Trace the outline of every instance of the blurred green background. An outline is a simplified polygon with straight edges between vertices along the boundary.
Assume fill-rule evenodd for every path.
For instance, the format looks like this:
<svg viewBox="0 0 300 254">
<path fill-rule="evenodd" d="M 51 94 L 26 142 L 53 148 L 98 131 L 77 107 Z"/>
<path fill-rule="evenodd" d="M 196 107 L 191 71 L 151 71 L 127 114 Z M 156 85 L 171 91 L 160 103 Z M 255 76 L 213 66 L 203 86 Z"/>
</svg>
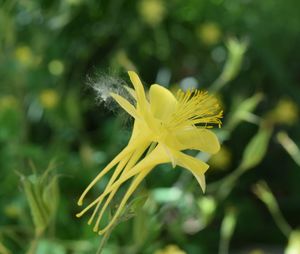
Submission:
<svg viewBox="0 0 300 254">
<path fill-rule="evenodd" d="M 297 230 L 300 222 L 300 153 L 298 148 L 300 135 L 299 117 L 300 89 L 300 2 L 296 0 L 281 1 L 267 0 L 157 0 L 125 1 L 121 0 L 99 1 L 68 0 L 60 1 L 0 0 L 0 254 L 17 253 L 59 254 L 68 253 L 96 253 L 101 238 L 86 224 L 87 217 L 78 219 L 74 216 L 79 210 L 76 203 L 81 192 L 101 169 L 126 145 L 130 133 L 131 123 L 117 106 L 108 101 L 100 103 L 91 85 L 116 85 L 120 76 L 128 85 L 127 70 L 136 70 L 146 86 L 155 82 L 174 90 L 195 87 L 217 93 L 224 109 L 223 127 L 215 131 L 223 143 L 221 152 L 210 158 L 205 154 L 195 155 L 208 161 L 211 167 L 206 176 L 208 186 L 206 194 L 202 194 L 194 179 L 184 170 L 165 165 L 154 170 L 145 182 L 143 196 L 147 197 L 146 204 L 133 206 L 133 218 L 115 227 L 102 253 L 200 254 L 205 253 L 275 253 L 300 254 L 300 234 Z M 95 197 L 105 187 L 105 178 L 91 194 Z"/>
</svg>

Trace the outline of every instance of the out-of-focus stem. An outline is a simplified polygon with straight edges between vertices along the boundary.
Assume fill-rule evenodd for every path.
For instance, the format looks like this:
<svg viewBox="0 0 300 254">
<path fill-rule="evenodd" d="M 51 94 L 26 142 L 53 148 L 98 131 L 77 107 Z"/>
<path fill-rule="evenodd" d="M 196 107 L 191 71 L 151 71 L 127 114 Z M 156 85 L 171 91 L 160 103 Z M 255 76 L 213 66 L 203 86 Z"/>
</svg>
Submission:
<svg viewBox="0 0 300 254">
<path fill-rule="evenodd" d="M 247 49 L 248 43 L 247 41 L 240 41 L 234 38 L 230 38 L 227 42 L 226 45 L 228 53 L 227 61 L 226 62 L 222 72 L 220 75 L 211 86 L 210 89 L 213 92 L 217 92 L 222 88 L 229 82 L 234 79 L 239 72 L 242 65 L 243 58 L 245 53 Z"/>
<path fill-rule="evenodd" d="M 279 132 L 276 136 L 276 137 L 278 141 L 292 158 L 296 163 L 299 167 L 300 165 L 300 151 L 298 147 L 294 141 L 290 138 L 286 132 Z"/>
<path fill-rule="evenodd" d="M 42 235 L 42 233 L 36 233 L 34 238 L 31 242 L 28 250 L 26 253 L 27 254 L 36 254 L 38 244 L 39 240 Z"/>
<path fill-rule="evenodd" d="M 276 199 L 270 189 L 266 182 L 262 181 L 260 181 L 254 186 L 253 191 L 256 196 L 266 205 L 274 220 L 278 227 L 287 238 L 289 238 L 290 234 L 291 234 L 292 230 L 291 226 L 288 223 L 283 216 L 281 212 L 278 204 Z"/>
<path fill-rule="evenodd" d="M 109 238 L 111 234 L 113 227 L 112 227 L 106 231 L 101 239 L 100 244 L 97 250 L 96 254 L 101 254 L 105 245 Z"/>
<path fill-rule="evenodd" d="M 234 209 L 231 209 L 227 210 L 221 225 L 221 232 L 219 250 L 219 254 L 228 254 L 229 252 L 229 247 L 230 241 L 235 229 L 236 223 L 236 213 Z"/>
<path fill-rule="evenodd" d="M 215 193 L 217 198 L 220 200 L 223 200 L 229 195 L 233 188 L 235 184 L 239 178 L 245 171 L 240 167 L 238 167 L 238 168 L 230 173 L 230 174 L 218 181 L 208 185 L 207 188 L 207 193 Z"/>
</svg>

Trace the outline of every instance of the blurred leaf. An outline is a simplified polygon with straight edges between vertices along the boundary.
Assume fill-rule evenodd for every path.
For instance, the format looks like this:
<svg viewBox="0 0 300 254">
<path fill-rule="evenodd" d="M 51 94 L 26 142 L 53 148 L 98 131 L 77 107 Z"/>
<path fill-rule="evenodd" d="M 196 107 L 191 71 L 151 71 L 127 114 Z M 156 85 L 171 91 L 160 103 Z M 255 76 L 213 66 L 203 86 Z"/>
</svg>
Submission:
<svg viewBox="0 0 300 254">
<path fill-rule="evenodd" d="M 50 175 L 48 171 L 52 170 L 50 163 L 48 168 L 41 177 L 35 173 L 33 175 L 27 176 L 21 175 L 21 180 L 30 209 L 33 221 L 35 226 L 36 236 L 40 236 L 44 231 L 54 217 L 58 205 L 59 195 L 57 176 L 55 175 Z"/>
<path fill-rule="evenodd" d="M 246 147 L 244 151 L 242 161 L 239 167 L 243 170 L 247 170 L 252 168 L 256 166 L 261 162 L 265 155 L 266 154 L 269 142 L 272 132 L 272 128 L 265 126 L 262 124 L 258 131 L 252 138 Z"/>
<path fill-rule="evenodd" d="M 45 208 L 41 202 L 41 198 L 40 195 L 41 195 L 39 187 L 40 187 L 36 180 L 32 179 L 32 180 L 28 177 L 23 177 L 22 182 L 26 197 L 29 204 L 32 217 L 35 226 L 36 234 L 39 235 L 43 232 L 47 225 L 47 215 L 45 209 Z"/>
</svg>

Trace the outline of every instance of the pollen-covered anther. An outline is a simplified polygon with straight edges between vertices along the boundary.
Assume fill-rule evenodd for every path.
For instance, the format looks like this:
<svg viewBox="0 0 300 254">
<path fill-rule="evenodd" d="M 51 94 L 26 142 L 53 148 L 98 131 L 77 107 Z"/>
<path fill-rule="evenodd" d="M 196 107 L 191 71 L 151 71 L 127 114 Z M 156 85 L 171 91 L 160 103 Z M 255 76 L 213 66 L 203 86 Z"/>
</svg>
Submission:
<svg viewBox="0 0 300 254">
<path fill-rule="evenodd" d="M 213 124 L 217 124 L 220 128 L 221 124 L 221 120 L 223 113 L 219 104 L 217 100 L 214 96 L 210 95 L 206 92 L 197 90 L 189 90 L 184 92 L 180 89 L 177 93 L 177 98 L 178 102 L 177 109 L 173 114 L 169 121 L 168 125 L 172 128 L 181 128 L 188 125 L 197 125 L 202 124 L 208 128 Z"/>
</svg>

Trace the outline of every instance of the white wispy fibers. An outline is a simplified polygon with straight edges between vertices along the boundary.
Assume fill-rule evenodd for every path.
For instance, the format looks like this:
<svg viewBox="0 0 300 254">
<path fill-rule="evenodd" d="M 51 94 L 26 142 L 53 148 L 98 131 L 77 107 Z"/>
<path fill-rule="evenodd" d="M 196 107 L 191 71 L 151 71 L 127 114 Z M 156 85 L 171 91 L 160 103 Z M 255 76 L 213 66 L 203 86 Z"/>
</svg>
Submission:
<svg viewBox="0 0 300 254">
<path fill-rule="evenodd" d="M 117 107 L 117 105 L 110 95 L 112 92 L 120 95 L 126 98 L 130 101 L 132 101 L 132 99 L 128 92 L 124 87 L 125 85 L 126 87 L 126 82 L 122 79 L 119 77 L 112 75 L 104 74 L 100 73 L 102 74 L 97 74 L 93 77 L 88 76 L 87 82 L 88 86 L 92 88 L 95 91 L 96 95 L 96 99 L 97 103 L 104 103 L 104 104 L 108 109 L 113 110 Z"/>
</svg>

